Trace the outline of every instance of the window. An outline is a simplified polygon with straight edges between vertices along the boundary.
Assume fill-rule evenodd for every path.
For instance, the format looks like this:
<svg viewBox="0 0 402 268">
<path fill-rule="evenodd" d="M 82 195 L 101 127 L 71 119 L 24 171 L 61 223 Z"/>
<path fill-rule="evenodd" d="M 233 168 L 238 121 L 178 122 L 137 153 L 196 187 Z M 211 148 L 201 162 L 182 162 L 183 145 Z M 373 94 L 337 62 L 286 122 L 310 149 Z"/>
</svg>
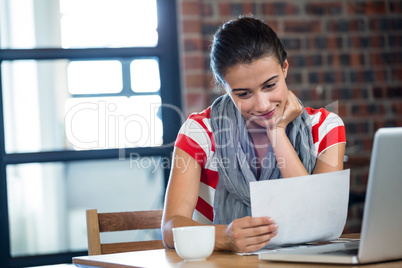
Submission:
<svg viewBox="0 0 402 268">
<path fill-rule="evenodd" d="M 169 172 L 172 147 L 183 118 L 181 111 L 175 1 L 171 0 L 42 0 L 0 0 L 0 105 L 2 116 L 0 120 L 1 163 L 0 196 L 1 267 L 21 267 L 69 262 L 73 256 L 86 254 L 85 210 L 94 208 L 103 211 L 158 209 L 162 207 L 164 191 Z M 138 239 L 154 238 L 161 234 L 153 233 L 123 234 Z M 114 237 L 101 237 L 107 241 Z"/>
</svg>

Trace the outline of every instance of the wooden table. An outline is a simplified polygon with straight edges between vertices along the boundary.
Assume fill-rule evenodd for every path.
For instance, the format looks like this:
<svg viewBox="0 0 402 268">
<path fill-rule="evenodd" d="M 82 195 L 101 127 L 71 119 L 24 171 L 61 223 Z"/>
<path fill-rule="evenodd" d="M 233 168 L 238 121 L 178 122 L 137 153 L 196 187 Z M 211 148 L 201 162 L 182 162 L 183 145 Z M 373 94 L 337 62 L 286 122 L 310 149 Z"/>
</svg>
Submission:
<svg viewBox="0 0 402 268">
<path fill-rule="evenodd" d="M 208 268 L 225 267 L 229 268 L 236 267 L 257 267 L 261 268 L 270 267 L 274 268 L 277 267 L 332 267 L 371 267 L 398 268 L 402 267 L 402 260 L 368 265 L 360 265 L 356 266 L 350 265 L 333 265 L 304 263 L 284 263 L 259 260 L 257 255 L 247 256 L 242 256 L 234 253 L 226 252 L 214 252 L 206 261 L 190 262 L 186 262 L 179 257 L 174 249 L 161 249 L 157 250 L 150 250 L 122 253 L 89 256 L 77 257 L 73 258 L 73 263 L 79 267 L 125 268 L 142 267 L 149 267 L 162 268 L 169 267 Z M 354 238 L 359 235 L 343 235 L 344 238 Z"/>
</svg>

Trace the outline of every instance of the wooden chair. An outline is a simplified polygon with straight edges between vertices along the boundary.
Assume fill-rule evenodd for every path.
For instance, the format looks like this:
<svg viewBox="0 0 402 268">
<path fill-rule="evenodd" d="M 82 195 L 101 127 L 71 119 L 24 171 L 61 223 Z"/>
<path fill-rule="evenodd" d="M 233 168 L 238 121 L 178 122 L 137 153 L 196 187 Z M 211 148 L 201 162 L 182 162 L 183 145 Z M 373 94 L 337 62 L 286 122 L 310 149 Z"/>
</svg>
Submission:
<svg viewBox="0 0 402 268">
<path fill-rule="evenodd" d="M 100 233 L 106 232 L 147 229 L 161 229 L 162 210 L 142 211 L 107 213 L 98 213 L 96 209 L 86 210 L 88 244 L 88 255 L 97 255 L 133 251 L 165 248 L 162 240 L 141 241 L 114 243 L 106 243 L 102 244 L 100 240 Z"/>
</svg>

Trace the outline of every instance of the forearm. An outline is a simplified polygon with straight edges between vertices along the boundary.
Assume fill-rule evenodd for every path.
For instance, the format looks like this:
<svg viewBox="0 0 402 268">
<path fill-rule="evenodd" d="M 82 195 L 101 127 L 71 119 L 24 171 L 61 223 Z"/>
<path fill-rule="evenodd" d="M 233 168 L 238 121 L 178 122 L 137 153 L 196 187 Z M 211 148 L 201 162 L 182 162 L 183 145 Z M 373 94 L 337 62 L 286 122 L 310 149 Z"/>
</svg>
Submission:
<svg viewBox="0 0 402 268">
<path fill-rule="evenodd" d="M 176 227 L 193 226 L 195 226 L 202 225 L 197 222 L 187 217 L 181 216 L 174 216 L 169 219 L 168 220 L 163 222 L 162 227 L 162 231 L 163 241 L 166 247 L 170 248 L 174 248 L 173 232 L 172 229 Z"/>
<path fill-rule="evenodd" d="M 300 176 L 309 175 L 303 164 L 300 160 L 294 148 L 288 138 L 284 129 L 280 128 L 268 132 L 268 136 L 272 146 L 279 169 L 283 178 L 295 177 Z"/>
<path fill-rule="evenodd" d="M 231 247 L 230 249 L 228 239 L 226 233 L 228 225 L 215 225 L 215 246 L 214 250 L 231 250 Z"/>
<path fill-rule="evenodd" d="M 183 216 L 174 216 L 163 223 L 162 231 L 163 235 L 163 241 L 166 247 L 170 248 L 174 248 L 174 244 L 173 235 L 172 229 L 176 227 L 191 226 L 198 226 L 203 225 L 193 220 Z M 228 225 L 215 225 L 215 246 L 214 250 L 228 250 L 227 243 L 225 236 L 225 231 Z"/>
</svg>

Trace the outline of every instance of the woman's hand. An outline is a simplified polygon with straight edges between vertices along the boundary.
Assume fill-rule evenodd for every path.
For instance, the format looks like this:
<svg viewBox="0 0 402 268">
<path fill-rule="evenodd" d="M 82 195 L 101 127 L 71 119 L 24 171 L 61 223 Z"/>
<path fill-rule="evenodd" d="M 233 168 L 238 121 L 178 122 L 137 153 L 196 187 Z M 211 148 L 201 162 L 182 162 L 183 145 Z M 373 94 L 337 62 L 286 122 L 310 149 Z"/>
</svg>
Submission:
<svg viewBox="0 0 402 268">
<path fill-rule="evenodd" d="M 263 217 L 250 217 L 249 216 L 234 220 L 232 223 L 228 225 L 224 233 L 225 239 L 227 242 L 226 249 L 237 252 L 252 252 L 260 249 L 266 245 L 277 233 L 278 226 L 275 224 L 271 218 Z"/>
<path fill-rule="evenodd" d="M 287 125 L 303 113 L 303 108 L 302 106 L 292 91 L 288 90 L 288 96 L 286 104 L 285 103 L 283 114 L 278 118 L 277 119 L 275 126 L 276 129 L 286 129 Z"/>
</svg>

